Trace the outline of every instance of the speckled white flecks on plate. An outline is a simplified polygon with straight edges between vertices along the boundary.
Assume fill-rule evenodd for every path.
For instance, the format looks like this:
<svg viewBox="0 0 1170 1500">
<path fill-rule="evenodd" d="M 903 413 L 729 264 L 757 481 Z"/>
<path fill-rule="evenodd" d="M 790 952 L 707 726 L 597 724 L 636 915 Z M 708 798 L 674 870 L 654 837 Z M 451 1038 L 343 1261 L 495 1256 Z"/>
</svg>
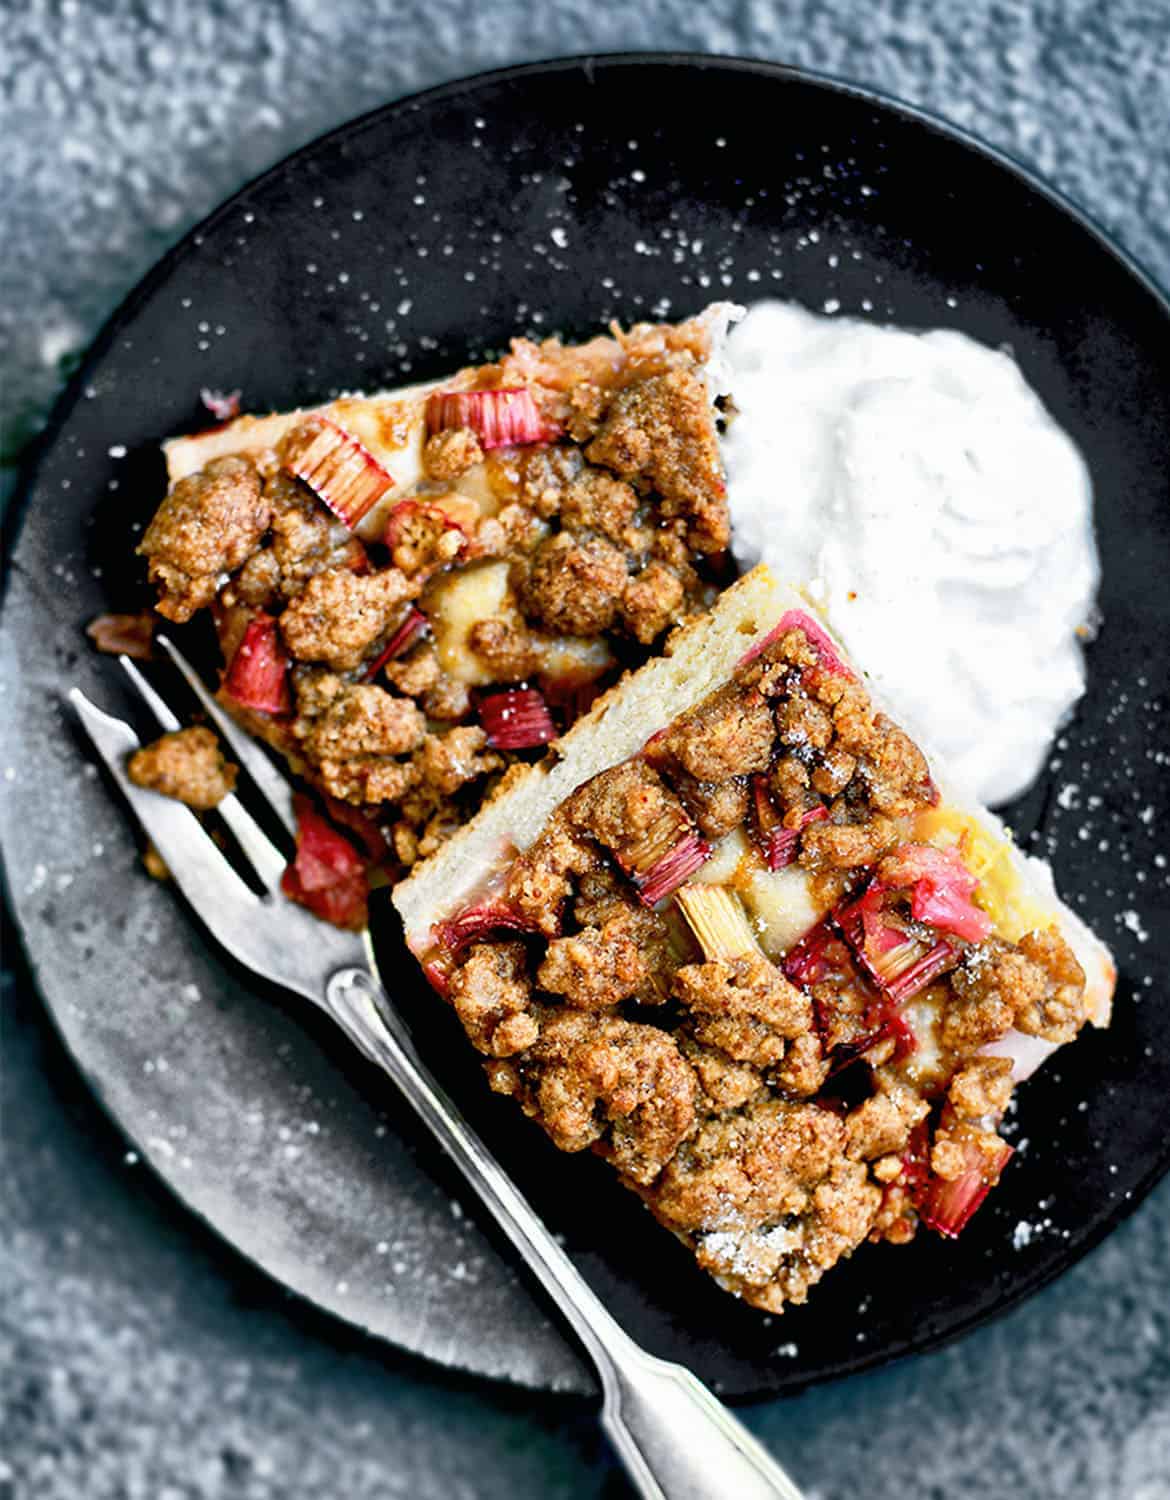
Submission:
<svg viewBox="0 0 1170 1500">
<path fill-rule="evenodd" d="M 1170 283 L 1170 165 L 1148 147 L 1170 128 L 1170 43 L 1156 6 L 933 5 L 856 7 L 852 2 L 772 6 L 648 4 L 637 15 L 582 6 L 505 7 L 489 18 L 472 5 L 369 5 L 358 15 L 261 0 L 241 11 L 143 2 L 98 15 L 90 6 L 37 0 L 6 19 L 5 97 L 10 125 L 0 171 L 10 231 L 0 275 L 0 331 L 9 359 L 3 411 L 6 451 L 41 420 L 66 363 L 87 343 L 100 318 L 178 232 L 250 174 L 324 127 L 409 88 L 520 56 L 619 45 L 698 46 L 775 56 L 862 78 L 942 110 L 1048 170 Z M 12 1174 L 13 1324 L 13 1441 L 0 1465 L 0 1488 L 32 1481 L 45 1500 L 80 1494 L 320 1496 L 323 1486 L 356 1496 L 411 1495 L 600 1494 L 604 1476 L 574 1438 L 541 1437 L 537 1416 L 427 1385 L 414 1366 L 405 1381 L 365 1355 L 338 1354 L 318 1328 L 304 1338 L 254 1286 L 246 1309 L 225 1298 L 224 1271 L 192 1263 L 184 1219 L 175 1217 L 168 1260 L 153 1248 L 154 1220 L 136 1217 L 135 1165 L 103 1172 L 62 1122 L 61 1099 L 44 1091 L 41 1054 L 30 1047 L 20 1068 L 21 1170 Z M 1089 1262 L 1008 1321 L 943 1354 L 753 1414 L 752 1423 L 793 1460 L 816 1500 L 854 1494 L 858 1472 L 872 1475 L 874 1494 L 1003 1495 L 1108 1500 L 1165 1500 L 1170 1388 L 1162 1281 L 1170 1203 L 1166 1190 Z M 1118 936 L 1142 954 L 1128 893 L 1117 887 Z M 72 862 L 55 861 L 44 882 L 74 881 Z M 1081 787 L 1071 766 L 1064 796 L 1073 812 Z M 112 1207 L 93 1224 L 93 1199 Z M 409 318 L 405 294 L 393 314 Z"/>
<path fill-rule="evenodd" d="M 1022 0 L 979 0 L 957 12 L 927 0 L 905 5 L 858 6 L 854 0 L 815 0 L 747 7 L 734 0 L 715 0 L 700 8 L 659 0 L 635 8 L 596 6 L 573 0 L 534 8 L 507 4 L 487 12 L 469 3 L 371 3 L 360 10 L 276 0 L 194 7 L 172 0 L 93 6 L 78 0 L 30 0 L 5 17 L 6 150 L 0 163 L 0 200 L 6 204 L 6 248 L 0 271 L 0 340 L 22 377 L 5 382 L 0 417 L 6 449 L 38 425 L 68 363 L 84 348 L 101 317 L 183 230 L 246 179 L 330 125 L 417 87 L 507 62 L 577 51 L 673 47 L 761 56 L 851 77 L 934 109 L 1027 160 L 1093 211 L 1140 257 L 1170 280 L 1170 163 L 1149 144 L 1170 137 L 1170 36 L 1159 4 L 1034 6 Z"/>
<path fill-rule="evenodd" d="M 328 306 L 341 334 L 328 371 L 318 371 L 311 357 L 297 363 L 297 378 L 314 396 L 337 391 L 338 349 L 347 382 L 362 366 L 372 340 L 383 372 L 389 340 L 391 380 L 412 375 L 416 356 L 432 370 L 438 357 L 455 360 L 490 352 L 475 342 L 478 331 L 488 338 L 500 336 L 501 299 L 478 302 L 480 277 L 496 279 L 507 269 L 511 289 L 529 276 L 541 287 L 541 300 L 517 301 L 505 329 L 518 325 L 535 334 L 551 330 L 559 297 L 556 283 L 573 279 L 572 241 L 585 227 L 574 180 L 583 161 L 596 178 L 584 121 L 579 120 L 555 168 L 533 169 L 532 141 L 518 134 L 509 147 L 491 139 L 493 154 L 529 158 L 525 171 L 517 169 L 513 216 L 526 230 L 510 240 L 449 191 L 433 192 L 429 170 L 413 174 L 406 232 L 378 265 L 376 281 L 367 286 L 354 268 L 361 263 L 369 280 L 369 236 L 378 232 L 376 216 L 347 206 L 346 184 L 317 175 L 318 190 L 305 193 L 309 211 L 294 224 L 304 243 L 304 259 L 294 249 L 281 291 L 286 300 Z M 781 224 L 755 237 L 753 250 L 743 250 L 744 217 L 770 190 L 765 182 L 743 196 L 738 215 L 712 218 L 707 229 L 671 179 L 652 141 L 630 137 L 617 149 L 606 181 L 591 183 L 590 207 L 610 217 L 623 253 L 614 257 L 623 272 L 599 275 L 589 294 L 590 319 L 677 311 L 665 297 L 652 302 L 645 288 L 655 275 L 639 280 L 644 259 L 669 258 L 675 301 L 695 295 L 692 306 L 736 285 L 792 278 L 834 292 L 823 301 L 844 313 L 873 308 L 897 317 L 899 310 L 893 279 L 864 266 L 865 253 L 846 232 Z M 435 1285 L 421 1216 L 417 1236 L 420 1253 L 411 1255 L 405 1231 L 394 1243 L 370 1232 L 374 1215 L 350 1214 L 350 1222 L 362 1221 L 365 1241 L 389 1245 L 420 1298 L 417 1318 L 405 1329 L 401 1312 L 386 1326 L 375 1308 L 364 1320 L 352 1298 L 370 1295 L 369 1276 L 336 1275 L 337 1247 L 297 1231 L 306 1226 L 303 1184 L 312 1179 L 318 1216 L 331 1198 L 352 1198 L 354 1160 L 345 1156 L 349 1142 L 338 1144 L 336 1159 L 293 1170 L 304 1153 L 288 1122 L 277 1121 L 275 1143 L 265 1132 L 253 1138 L 249 1115 L 243 1139 L 233 1141 L 232 1192 L 205 1169 L 199 1185 L 200 1207 L 231 1236 L 234 1226 L 265 1224 L 266 1233 L 246 1235 L 250 1251 L 280 1279 L 356 1320 L 440 1357 L 451 1342 L 434 1307 L 444 1301 Z M 795 155 L 796 167 L 783 177 L 782 197 L 787 207 L 809 206 L 814 216 L 830 205 L 880 200 L 886 189 L 881 164 L 860 168 L 857 156 L 836 153 L 814 139 Z M 186 1079 L 173 1072 L 167 1053 L 152 1049 L 161 1022 L 154 1016 L 133 1045 L 144 1053 L 137 1071 L 121 1068 L 103 1082 L 118 1117 L 142 1113 L 142 1099 L 157 1090 L 173 1114 Z M 245 305 L 226 315 L 217 301 L 215 315 L 176 289 L 172 316 L 180 341 L 188 341 L 198 369 L 236 374 L 240 364 L 216 365 L 217 339 L 230 351 L 247 338 Z M 450 348 L 418 327 L 414 316 L 439 265 L 451 258 L 478 318 L 459 325 Z M 267 234 L 260 195 L 230 209 L 207 241 L 228 271 L 245 262 L 249 244 Z M 167 1123 L 163 1107 L 151 1107 L 141 1145 L 168 1176 L 193 1163 L 190 1126 Z M 21 893 L 46 912 L 47 882 L 63 878 L 47 857 L 59 828 L 52 819 L 31 838 L 31 826 L 12 853 L 17 872 L 24 853 L 35 848 L 36 858 Z M 140 893 L 122 927 L 136 956 L 180 944 L 176 935 L 160 941 L 153 914 L 140 920 L 140 907 L 152 898 Z M 38 718 L 34 762 L 67 780 L 70 772 L 60 761 L 59 716 L 51 707 Z M 70 431 L 62 441 L 63 460 L 41 484 L 67 492 L 78 473 L 92 474 L 96 467 Z M 33 593 L 45 576 L 76 588 L 81 561 L 56 551 L 20 575 Z M 102 409 L 102 432 L 119 435 L 118 394 L 99 365 L 81 394 Z M 116 348 L 136 369 L 158 364 L 159 353 L 135 349 L 136 332 L 130 325 L 118 331 Z M 226 1120 L 246 1084 L 237 1071 L 219 1079 L 221 1115 Z M 122 485 L 118 472 L 128 444 L 105 443 L 106 468 L 116 466 L 106 488 Z M 247 1214 L 248 1186 L 264 1178 L 268 1212 Z M 648 221 L 641 200 L 649 193 L 665 194 L 663 222 Z M 103 855 L 114 836 L 94 841 L 96 865 L 87 872 L 92 883 L 109 869 Z M 116 933 L 84 931 L 89 948 L 98 953 L 117 945 Z M 490 141 L 485 117 L 476 117 L 468 141 L 472 153 Z M 1044 1224 L 1065 1239 L 1077 1217 L 1067 1204 L 1063 1215 Z M 542 1367 L 535 1345 L 520 1356 L 520 1379 Z M 469 227 L 489 247 L 477 255 L 459 238 Z M 161 977 L 150 961 L 137 977 L 144 990 Z M 839 284 L 842 259 L 855 271 L 850 294 Z M 520 1295 L 513 1283 L 501 1286 L 497 1276 L 494 1292 L 506 1301 Z M 468 1280 L 466 1257 L 452 1255 L 443 1267 L 464 1266 L 456 1281 Z M 68 661 L 74 647 L 62 635 L 57 659 Z M 579 1378 L 571 1367 L 559 1368 L 554 1384 Z M 125 1053 L 119 1037 L 106 1053 L 115 1062 Z M 712 134 L 715 153 L 728 149 L 726 136 Z M 963 297 L 946 296 L 946 307 L 962 311 Z M 253 1112 L 258 1125 L 271 1124 L 271 1112 Z M 384 301 L 396 297 L 394 317 L 384 315 Z M 289 1042 L 277 1045 L 276 1058 L 283 1062 Z M 1122 913 L 1134 911 L 1128 890 Z M 1033 1245 L 1039 1236 L 1030 1235 L 1017 1248 Z M 243 1056 L 248 1048 L 241 1032 L 238 1049 Z M 78 1024 L 97 1019 L 73 1014 Z"/>
</svg>

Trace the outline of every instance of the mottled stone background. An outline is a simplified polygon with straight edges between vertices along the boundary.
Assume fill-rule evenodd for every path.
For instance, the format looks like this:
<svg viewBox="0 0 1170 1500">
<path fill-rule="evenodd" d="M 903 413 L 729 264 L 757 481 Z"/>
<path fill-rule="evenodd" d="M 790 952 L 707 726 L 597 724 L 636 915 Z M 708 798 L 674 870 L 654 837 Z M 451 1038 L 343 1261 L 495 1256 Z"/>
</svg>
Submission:
<svg viewBox="0 0 1170 1500">
<path fill-rule="evenodd" d="M 0 224 L 0 424 L 6 466 L 38 428 L 74 361 L 117 301 L 186 228 L 252 175 L 343 119 L 419 87 L 508 62 L 592 49 L 679 48 L 764 56 L 847 76 L 939 111 L 1033 164 L 1095 215 L 1164 284 L 1170 284 L 1170 0 L 749 0 L 521 3 L 517 0 L 249 0 L 4 0 L 0 5 Z M 59 1051 L 8 934 L 3 989 L 5 1169 L 0 1184 L 0 1500 L 243 1500 L 349 1500 L 615 1496 L 625 1493 L 585 1408 L 447 1378 L 294 1305 L 190 1220 L 136 1168 Z M 748 1411 L 748 1423 L 786 1458 L 813 1500 L 962 1496 L 964 1500 L 1166 1500 L 1170 1491 L 1170 1186 L 1168 1182 L 1083 1265 L 1020 1309 L 947 1351 Z"/>
</svg>

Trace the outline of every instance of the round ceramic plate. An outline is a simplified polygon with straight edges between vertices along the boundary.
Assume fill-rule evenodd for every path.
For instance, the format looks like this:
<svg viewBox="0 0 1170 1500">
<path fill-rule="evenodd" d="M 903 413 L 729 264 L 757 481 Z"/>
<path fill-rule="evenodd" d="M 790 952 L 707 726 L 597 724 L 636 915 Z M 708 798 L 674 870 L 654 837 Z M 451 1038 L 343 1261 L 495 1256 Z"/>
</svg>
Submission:
<svg viewBox="0 0 1170 1500">
<path fill-rule="evenodd" d="M 286 1286 L 373 1334 L 443 1363 L 540 1387 L 587 1391 L 592 1381 L 576 1351 L 492 1237 L 461 1208 L 460 1188 L 389 1089 L 318 1022 L 228 967 L 167 889 L 144 876 L 127 814 L 92 768 L 60 695 L 73 682 L 113 709 L 128 707 L 114 665 L 90 651 L 81 628 L 95 613 L 144 598 L 132 546 L 161 493 L 160 438 L 204 424 L 199 388 L 243 389 L 245 409 L 261 411 L 438 374 L 499 348 L 512 333 L 587 335 L 609 320 L 688 315 L 713 298 L 791 297 L 814 309 L 915 326 L 951 326 L 1013 353 L 1092 465 L 1104 572 L 1101 633 L 1089 650 L 1089 691 L 1038 784 L 1008 812 L 1023 843 L 1052 855 L 1062 890 L 1116 947 L 1121 974 L 1113 1029 L 1084 1036 L 1022 1092 L 1017 1155 L 1005 1180 L 957 1243 L 923 1234 L 910 1249 L 867 1248 L 818 1287 L 810 1305 L 771 1320 L 721 1294 L 595 1160 L 561 1158 L 509 1103 L 491 1097 L 444 1008 L 418 993 L 410 963 L 385 939 L 385 978 L 414 1021 L 422 1047 L 626 1326 L 656 1352 L 680 1358 L 729 1395 L 786 1389 L 938 1343 L 1019 1299 L 1071 1264 L 1138 1200 L 1168 1164 L 1170 1061 L 1155 991 L 1170 956 L 1170 894 L 1161 847 L 1170 810 L 1163 748 L 1170 639 L 1170 314 L 1155 290 L 1081 217 L 1014 166 L 936 122 L 856 89 L 759 63 L 663 56 L 564 61 L 492 74 L 393 105 L 320 140 L 245 189 L 167 257 L 115 316 L 61 403 L 29 484 L 2 629 L 4 842 L 12 902 L 48 1006 L 80 1069 L 138 1149 L 190 1208 Z"/>
</svg>

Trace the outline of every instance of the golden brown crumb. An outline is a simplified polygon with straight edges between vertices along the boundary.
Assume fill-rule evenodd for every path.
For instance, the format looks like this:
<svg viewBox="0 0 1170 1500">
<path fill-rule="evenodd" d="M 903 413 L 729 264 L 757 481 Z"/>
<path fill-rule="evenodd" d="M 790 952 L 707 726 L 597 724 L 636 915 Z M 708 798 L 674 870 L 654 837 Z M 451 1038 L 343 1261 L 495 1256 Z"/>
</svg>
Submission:
<svg viewBox="0 0 1170 1500">
<path fill-rule="evenodd" d="M 586 1011 L 611 1008 L 646 988 L 650 977 L 646 962 L 637 944 L 618 916 L 601 928 L 588 928 L 579 933 L 551 941 L 537 972 L 537 982 L 543 990 L 563 997 L 569 1005 Z"/>
<path fill-rule="evenodd" d="M 525 947 L 519 942 L 475 944 L 451 981 L 449 997 L 470 1040 L 477 1050 L 490 1056 L 506 1057 L 522 1051 L 537 1041 L 539 1026 L 531 1007 L 532 987 L 527 975 Z"/>
<path fill-rule="evenodd" d="M 560 512 L 562 523 L 573 532 L 594 532 L 619 545 L 630 547 L 631 541 L 640 542 L 634 527 L 639 503 L 636 493 L 631 486 L 597 469 L 586 469 L 567 486 L 560 498 Z"/>
<path fill-rule="evenodd" d="M 425 718 L 411 699 L 397 696 L 374 684 L 356 684 L 342 687 L 319 718 L 314 721 L 305 741 L 307 751 L 317 761 L 350 759 L 362 756 L 393 756 L 407 754 L 421 744 L 425 733 Z"/>
<path fill-rule="evenodd" d="M 900 1156 L 907 1148 L 911 1130 L 929 1114 L 929 1105 L 909 1088 L 897 1085 L 884 1092 L 876 1093 L 849 1113 L 846 1122 L 846 1154 L 856 1160 L 867 1161 L 892 1155 Z"/>
<path fill-rule="evenodd" d="M 540 544 L 533 557 L 519 595 L 526 617 L 557 633 L 586 636 L 601 634 L 613 627 L 628 577 L 625 555 L 611 543 L 600 537 L 577 537 L 563 530 Z"/>
<path fill-rule="evenodd" d="M 972 951 L 950 980 L 957 1004 L 950 1006 L 944 1022 L 944 1041 L 954 1051 L 970 1051 L 986 1042 L 1003 1036 L 1013 1025 L 1021 1031 L 1059 1044 L 1073 1039 L 1086 1018 L 1084 973 L 1064 938 L 1055 930 L 1027 933 L 1016 948 L 994 939 Z"/>
<path fill-rule="evenodd" d="M 551 937 L 559 933 L 561 912 L 572 890 L 572 878 L 584 875 L 598 866 L 601 861 L 594 847 L 574 834 L 563 817 L 555 814 L 544 831 L 525 853 L 515 861 L 509 873 L 506 896 L 512 907 L 537 930 Z"/>
<path fill-rule="evenodd" d="M 433 647 L 423 646 L 417 648 L 404 658 L 386 663 L 382 670 L 387 681 L 399 692 L 415 698 L 419 698 L 437 688 L 443 676 Z"/>
<path fill-rule="evenodd" d="M 197 810 L 204 811 L 212 809 L 235 787 L 238 768 L 224 759 L 216 735 L 204 726 L 193 726 L 163 736 L 131 755 L 127 768 L 130 778 L 136 785 L 176 799 Z"/>
<path fill-rule="evenodd" d="M 680 800 L 655 770 L 641 761 L 627 762 L 602 772 L 580 786 L 565 803 L 565 812 L 570 823 L 616 854 L 622 862 L 635 861 L 639 868 L 649 868 L 690 830 L 690 820 Z"/>
<path fill-rule="evenodd" d="M 766 1086 L 762 1074 L 749 1064 L 735 1062 L 724 1053 L 716 1049 L 705 1046 L 681 1034 L 680 1045 L 683 1055 L 695 1070 L 701 1087 L 705 1114 L 717 1114 L 737 1109 L 752 1099 L 762 1094 Z"/>
<path fill-rule="evenodd" d="M 671 725 L 655 750 L 675 759 L 689 775 L 701 782 L 721 782 L 730 778 L 768 770 L 776 734 L 772 707 L 759 693 L 752 690 L 745 692 L 734 683 L 712 694 L 696 708 Z"/>
<path fill-rule="evenodd" d="M 788 1049 L 788 1042 L 813 1030 L 813 1012 L 808 996 L 789 982 L 761 953 L 730 960 L 718 960 L 681 967 L 674 976 L 674 994 L 689 1014 L 693 1034 L 699 1042 L 722 1051 L 735 1061 L 751 1063 L 765 1069 L 781 1062 Z"/>
<path fill-rule="evenodd" d="M 954 1075 L 948 1090 L 948 1100 L 958 1118 L 973 1121 L 991 1117 L 999 1118 L 1006 1108 L 1012 1093 L 1012 1063 L 1008 1057 L 975 1057 Z"/>
<path fill-rule="evenodd" d="M 160 591 L 158 610 L 169 619 L 182 623 L 214 600 L 221 576 L 239 569 L 258 544 L 272 514 L 255 467 L 250 461 L 236 456 L 215 459 L 202 470 L 178 481 L 166 496 L 144 534 L 138 552 L 147 558 L 149 575 Z"/>
<path fill-rule="evenodd" d="M 661 562 L 652 561 L 638 574 L 626 582 L 621 602 L 621 613 L 630 631 L 641 644 L 649 645 L 678 620 L 684 611 L 685 591 L 684 583 L 677 574 Z"/>
<path fill-rule="evenodd" d="M 814 1105 L 773 1099 L 751 1104 L 742 1112 L 716 1117 L 704 1123 L 695 1137 L 686 1143 L 664 1173 L 655 1193 L 654 1210 L 676 1227 L 689 1231 L 754 1228 L 809 1211 L 810 1189 L 826 1175 L 843 1150 L 845 1127 L 836 1116 Z"/>
<path fill-rule="evenodd" d="M 603 1015 L 568 1012 L 554 1015 L 542 1026 L 539 1040 L 509 1073 L 492 1070 L 493 1088 L 516 1095 L 527 1113 L 538 1120 L 561 1150 L 574 1151 L 593 1146 L 635 1183 L 648 1184 L 656 1177 L 694 1125 L 698 1080 L 673 1039 L 658 1028 Z"/>
<path fill-rule="evenodd" d="M 296 597 L 313 576 L 336 569 L 352 570 L 364 564 L 365 550 L 361 542 L 322 505 L 303 484 L 279 470 L 265 479 L 264 494 L 272 509 L 271 529 L 272 535 L 271 556 L 278 570 L 280 592 L 286 598 Z"/>
<path fill-rule="evenodd" d="M 941 1125 L 935 1133 L 930 1151 L 930 1165 L 933 1172 L 946 1181 L 954 1181 L 975 1170 L 981 1170 L 989 1181 L 995 1181 L 1002 1166 L 1003 1142 L 995 1132 L 981 1129 L 966 1121 L 958 1120 Z"/>
<path fill-rule="evenodd" d="M 491 671 L 494 679 L 502 682 L 522 680 L 538 672 L 542 659 L 542 642 L 539 633 L 531 630 L 520 620 L 485 619 L 477 622 L 471 629 L 468 639 L 469 646 Z"/>
<path fill-rule="evenodd" d="M 431 477 L 441 480 L 454 480 L 484 459 L 484 455 L 474 432 L 469 429 L 459 428 L 437 432 L 427 439 L 423 452 L 423 461 L 426 471 Z"/>
<path fill-rule="evenodd" d="M 302 662 L 321 662 L 338 671 L 356 668 L 377 643 L 400 620 L 403 604 L 414 596 L 418 589 L 398 569 L 390 568 L 375 573 L 357 574 L 347 569 L 335 569 L 313 576 L 280 617 L 281 634 L 292 656 Z"/>
<path fill-rule="evenodd" d="M 1019 947 L 1023 955 L 1035 967 L 1025 991 L 1014 996 L 1015 1024 L 1023 1032 L 1056 1043 L 1071 1041 L 1087 1018 L 1085 999 L 1085 975 L 1071 948 L 1056 928 L 1030 932 L 1020 938 Z"/>
<path fill-rule="evenodd" d="M 487 735 L 479 725 L 470 725 L 450 729 L 441 734 L 435 733 L 428 734 L 415 754 L 415 762 L 422 784 L 429 786 L 440 796 L 449 797 L 463 786 L 500 768 L 504 764 L 501 754 L 487 748 Z"/>
<path fill-rule="evenodd" d="M 616 395 L 585 453 L 590 461 L 612 470 L 622 478 L 647 485 L 661 496 L 664 517 L 683 516 L 688 524 L 688 541 L 701 553 L 724 551 L 730 541 L 726 494 L 712 408 L 705 381 L 691 369 L 677 368 L 626 387 Z"/>
<path fill-rule="evenodd" d="M 801 861 L 812 867 L 826 866 L 832 869 L 847 869 L 871 865 L 899 841 L 899 831 L 896 824 L 886 817 L 877 817 L 868 822 L 839 824 L 828 821 L 813 823 L 803 831 L 801 842 Z"/>
</svg>

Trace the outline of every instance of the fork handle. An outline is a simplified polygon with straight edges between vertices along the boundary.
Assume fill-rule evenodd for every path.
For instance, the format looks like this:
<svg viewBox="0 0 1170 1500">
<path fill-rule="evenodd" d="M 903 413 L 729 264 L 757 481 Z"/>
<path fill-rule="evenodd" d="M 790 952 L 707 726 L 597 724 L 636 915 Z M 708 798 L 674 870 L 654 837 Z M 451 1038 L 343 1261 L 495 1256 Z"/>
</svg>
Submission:
<svg viewBox="0 0 1170 1500">
<path fill-rule="evenodd" d="M 576 1332 L 597 1367 L 603 1390 L 602 1422 L 640 1497 L 653 1500 L 803 1500 L 797 1486 L 729 1410 L 689 1370 L 646 1353 L 620 1328 L 481 1140 L 419 1059 L 413 1044 L 376 979 L 356 966 L 336 971 L 326 983 L 325 1007 L 360 1050 L 388 1073 L 409 1100 Z"/>
</svg>

